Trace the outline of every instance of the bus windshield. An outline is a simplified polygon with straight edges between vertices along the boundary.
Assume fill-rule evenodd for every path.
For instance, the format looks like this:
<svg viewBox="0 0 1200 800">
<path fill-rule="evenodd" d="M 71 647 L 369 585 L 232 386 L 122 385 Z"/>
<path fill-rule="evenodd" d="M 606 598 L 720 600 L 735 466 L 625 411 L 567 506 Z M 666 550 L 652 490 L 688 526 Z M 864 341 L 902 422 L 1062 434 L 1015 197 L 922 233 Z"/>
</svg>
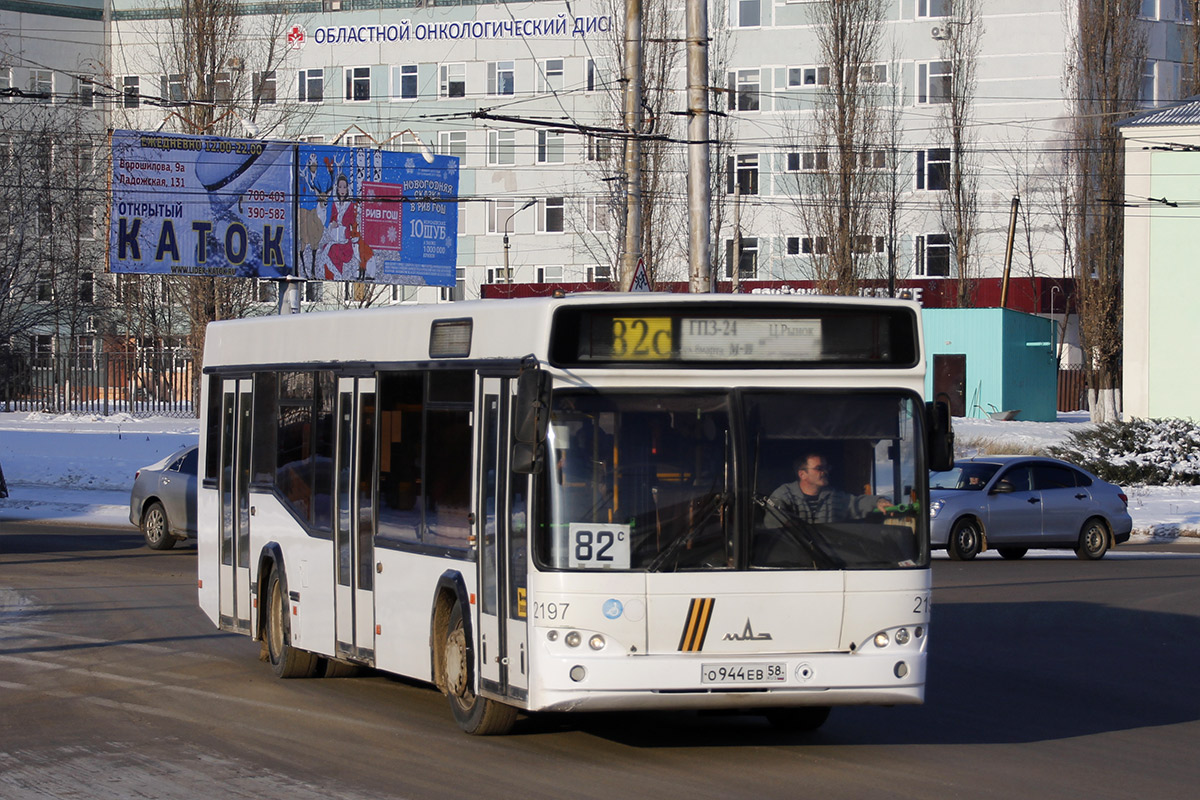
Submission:
<svg viewBox="0 0 1200 800">
<path fill-rule="evenodd" d="M 543 567 L 573 570 L 624 570 L 652 572 L 766 569 L 883 569 L 927 566 L 927 514 L 920 514 L 926 479 L 917 464 L 920 418 L 916 396 L 898 392 L 886 393 L 743 390 L 669 394 L 556 392 L 551 417 L 538 561 Z"/>
</svg>

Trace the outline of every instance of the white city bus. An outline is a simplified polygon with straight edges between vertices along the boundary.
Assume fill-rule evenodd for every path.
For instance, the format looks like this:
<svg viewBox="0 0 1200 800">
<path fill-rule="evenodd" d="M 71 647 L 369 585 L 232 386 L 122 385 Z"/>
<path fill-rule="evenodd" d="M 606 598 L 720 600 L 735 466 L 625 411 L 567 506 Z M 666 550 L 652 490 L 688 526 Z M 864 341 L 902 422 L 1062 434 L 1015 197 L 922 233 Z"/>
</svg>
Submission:
<svg viewBox="0 0 1200 800">
<path fill-rule="evenodd" d="M 901 301 L 714 295 L 597 294 L 550 299 L 491 301 L 250 319 L 211 324 L 205 348 L 199 527 L 199 603 L 216 625 L 260 639 L 279 677 L 316 677 L 363 665 L 437 685 L 464 731 L 505 733 L 521 710 L 729 709 L 764 715 L 777 724 L 814 729 L 836 704 L 920 704 L 924 694 L 931 591 L 926 474 L 946 465 L 952 440 L 945 411 L 922 401 L 925 372 L 918 307 Z M 870 511 L 801 520 L 783 500 L 811 456 L 820 454 L 844 511 L 870 504 Z"/>
</svg>

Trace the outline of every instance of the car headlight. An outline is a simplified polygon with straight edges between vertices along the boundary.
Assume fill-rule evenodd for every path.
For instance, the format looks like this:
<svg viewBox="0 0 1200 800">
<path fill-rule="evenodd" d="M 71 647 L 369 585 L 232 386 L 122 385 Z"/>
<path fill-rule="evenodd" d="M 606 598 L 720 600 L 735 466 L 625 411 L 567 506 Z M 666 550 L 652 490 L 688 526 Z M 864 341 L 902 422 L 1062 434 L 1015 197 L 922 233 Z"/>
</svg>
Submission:
<svg viewBox="0 0 1200 800">
<path fill-rule="evenodd" d="M 930 506 L 930 519 L 936 518 L 936 517 L 945 504 L 945 501 L 939 499 L 931 501 Z"/>
</svg>

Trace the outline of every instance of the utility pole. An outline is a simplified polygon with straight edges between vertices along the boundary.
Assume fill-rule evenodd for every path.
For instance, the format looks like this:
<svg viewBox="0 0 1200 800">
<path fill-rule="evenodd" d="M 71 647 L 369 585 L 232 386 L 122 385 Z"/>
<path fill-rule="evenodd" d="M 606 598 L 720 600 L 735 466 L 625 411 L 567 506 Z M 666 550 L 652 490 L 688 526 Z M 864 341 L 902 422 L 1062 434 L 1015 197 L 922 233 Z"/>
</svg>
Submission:
<svg viewBox="0 0 1200 800">
<path fill-rule="evenodd" d="M 710 230 L 711 224 L 709 118 L 708 100 L 709 80 L 707 0 L 687 0 L 686 17 L 687 61 L 688 142 L 689 267 L 689 291 L 693 293 L 708 293 L 712 287 Z"/>
<path fill-rule="evenodd" d="M 642 258 L 642 172 L 640 135 L 642 124 L 642 0 L 626 0 L 625 41 L 625 61 L 624 126 L 626 133 L 624 158 L 626 214 L 620 280 L 621 290 L 629 291 L 637 263 Z"/>
</svg>

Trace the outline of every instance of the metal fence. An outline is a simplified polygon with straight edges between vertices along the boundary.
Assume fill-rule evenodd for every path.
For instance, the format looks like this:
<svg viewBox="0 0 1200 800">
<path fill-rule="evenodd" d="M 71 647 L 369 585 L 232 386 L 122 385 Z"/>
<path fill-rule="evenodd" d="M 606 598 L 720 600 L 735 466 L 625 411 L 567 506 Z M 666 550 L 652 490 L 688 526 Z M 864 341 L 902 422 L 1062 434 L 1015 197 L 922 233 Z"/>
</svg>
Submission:
<svg viewBox="0 0 1200 800">
<path fill-rule="evenodd" d="M 190 357 L 177 351 L 141 351 L 134 353 L 83 353 L 47 355 L 38 354 L 0 353 L 0 411 L 40 411 L 50 413 L 85 413 L 105 415 L 126 413 L 137 416 L 195 417 L 194 395 L 198 385 L 194 383 L 194 367 Z"/>
<path fill-rule="evenodd" d="M 1088 402 L 1085 370 L 1081 367 L 1058 369 L 1057 409 L 1060 413 L 1088 409 Z"/>
</svg>

